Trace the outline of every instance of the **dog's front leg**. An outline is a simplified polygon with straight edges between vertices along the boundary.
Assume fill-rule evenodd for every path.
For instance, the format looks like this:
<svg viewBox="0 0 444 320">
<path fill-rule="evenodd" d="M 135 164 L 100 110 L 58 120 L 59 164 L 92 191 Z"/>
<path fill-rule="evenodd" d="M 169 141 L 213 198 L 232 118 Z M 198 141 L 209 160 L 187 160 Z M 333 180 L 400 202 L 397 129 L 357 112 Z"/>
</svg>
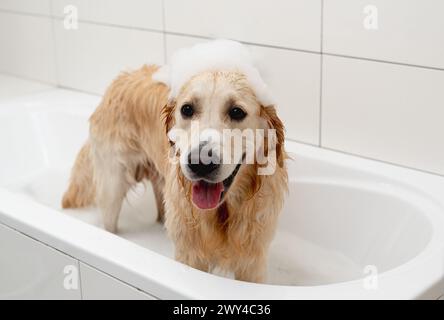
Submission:
<svg viewBox="0 0 444 320">
<path fill-rule="evenodd" d="M 200 258 L 195 254 L 188 249 L 188 253 L 181 250 L 176 250 L 175 259 L 179 262 L 183 263 L 191 267 L 202 271 L 207 272 L 209 271 L 209 266 L 208 262 L 205 261 Z"/>
<path fill-rule="evenodd" d="M 247 257 L 238 262 L 236 267 L 234 271 L 236 281 L 237 280 L 256 283 L 264 283 L 266 279 L 267 273 L 267 262 L 266 255 L 261 253 L 261 254 L 255 257 Z"/>
<path fill-rule="evenodd" d="M 96 192 L 97 204 L 102 214 L 104 226 L 106 230 L 113 233 L 117 233 L 117 228 L 118 220 L 123 201 L 130 186 L 125 177 L 126 177 L 125 168 L 117 161 L 120 159 L 117 155 L 110 152 L 104 152 L 96 147 L 93 154 L 94 173 Z"/>
</svg>

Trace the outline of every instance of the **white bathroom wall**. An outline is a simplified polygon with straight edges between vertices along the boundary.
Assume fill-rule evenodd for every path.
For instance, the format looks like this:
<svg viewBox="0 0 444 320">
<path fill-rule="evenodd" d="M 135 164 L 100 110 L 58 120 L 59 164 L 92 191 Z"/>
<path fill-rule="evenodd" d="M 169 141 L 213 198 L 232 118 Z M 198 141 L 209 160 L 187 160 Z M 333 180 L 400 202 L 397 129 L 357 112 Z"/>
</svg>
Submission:
<svg viewBox="0 0 444 320">
<path fill-rule="evenodd" d="M 164 56 L 163 13 L 161 0 L 132 0 L 128 1 L 114 0 L 53 0 L 52 4 L 57 60 L 57 70 L 59 85 L 93 93 L 102 94 L 109 83 L 120 71 L 135 69 L 145 63 L 164 64 Z M 77 10 L 79 22 L 78 29 L 66 29 L 65 24 L 65 8 L 68 8 L 73 5 Z"/>
<path fill-rule="evenodd" d="M 367 58 L 430 67 L 444 68 L 444 1 L 439 0 L 324 0 L 324 13 L 323 52 Z M 378 29 L 369 30 L 363 26 L 365 17 L 364 10 L 370 10 L 374 8 L 378 9 Z"/>
<path fill-rule="evenodd" d="M 256 59 L 260 61 L 261 70 L 267 79 L 272 92 L 276 99 L 279 110 L 279 114 L 282 119 L 291 119 L 291 123 L 286 125 L 287 135 L 297 140 L 312 144 L 317 144 L 319 139 L 319 106 L 320 84 L 320 54 L 316 54 L 284 49 L 273 48 L 254 45 L 249 45 L 250 50 Z M 180 48 L 187 47 L 206 40 L 207 39 L 198 38 L 187 36 L 166 34 L 166 44 L 167 62 L 172 53 Z M 282 85 L 282 83 L 287 83 L 287 85 Z"/>
<path fill-rule="evenodd" d="M 264 0 L 225 1 L 183 0 L 0 0 L 0 72 L 7 73 L 100 95 L 114 76 L 121 70 L 132 69 L 144 63 L 164 63 L 175 49 L 211 38 L 232 38 L 246 43 L 258 57 L 278 103 L 278 111 L 287 128 L 287 138 L 298 141 L 444 175 L 444 18 L 444 2 L 440 0 Z M 79 22 L 77 31 L 64 28 L 65 9 L 70 5 L 77 7 Z"/>
<path fill-rule="evenodd" d="M 9 11 L 19 13 L 24 13 L 40 15 L 49 16 L 51 9 L 51 0 L 2 0 L 0 3 L 0 9 L 5 11 Z"/>
<path fill-rule="evenodd" d="M 113 26 L 87 23 L 81 23 L 78 30 L 74 31 L 64 29 L 62 20 L 55 19 L 54 23 L 57 57 L 57 67 L 58 81 L 61 86 L 99 94 L 103 93 L 110 82 L 120 71 L 134 69 L 146 63 L 162 64 L 164 60 L 163 37 L 162 33 L 135 29 L 117 27 Z"/>
<path fill-rule="evenodd" d="M 105 24 L 124 27 L 145 29 L 163 32 L 163 4 L 162 0 L 52 0 L 52 15 L 61 18 L 65 17 L 64 8 L 70 5 L 77 7 L 79 14 L 79 19 L 94 23 Z"/>
<path fill-rule="evenodd" d="M 320 52 L 321 12 L 321 0 L 288 0 L 268 1 L 246 0 L 241 1 L 235 0 L 214 1 L 198 0 L 165 0 L 165 29 L 169 32 L 210 37 L 230 38 L 251 43 L 276 46 L 295 49 L 301 49 Z"/>
<path fill-rule="evenodd" d="M 322 146 L 342 150 L 356 154 L 435 172 L 444 173 L 444 72 L 424 68 L 408 67 L 399 65 L 332 56 L 324 56 L 322 131 Z"/>
<path fill-rule="evenodd" d="M 55 49 L 52 28 L 52 20 L 45 16 L 30 14 L 19 14 L 15 12 L 2 10 L 0 8 L 0 72 L 11 74 L 52 84 L 56 83 Z"/>
</svg>

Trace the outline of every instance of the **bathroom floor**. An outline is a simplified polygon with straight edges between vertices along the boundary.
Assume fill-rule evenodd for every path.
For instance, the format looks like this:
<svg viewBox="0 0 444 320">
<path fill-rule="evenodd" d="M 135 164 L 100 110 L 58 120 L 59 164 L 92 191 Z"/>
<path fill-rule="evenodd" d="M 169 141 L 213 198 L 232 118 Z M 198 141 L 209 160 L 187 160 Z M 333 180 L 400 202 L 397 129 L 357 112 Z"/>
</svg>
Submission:
<svg viewBox="0 0 444 320">
<path fill-rule="evenodd" d="M 315 285 L 326 284 L 350 279 L 350 275 L 354 275 L 355 279 L 362 276 L 362 267 L 339 253 L 324 249 L 284 231 L 279 231 L 271 247 L 269 261 L 269 283 L 288 285 Z M 155 206 L 150 184 L 141 184 L 129 192 L 127 199 L 123 207 L 119 223 L 119 231 L 118 235 L 130 241 L 166 256 L 173 257 L 173 246 L 167 237 L 163 226 L 155 222 Z M 101 228 L 101 219 L 98 210 L 93 208 L 70 210 L 62 210 L 60 206 L 61 196 L 66 187 L 69 176 L 70 164 L 59 168 L 52 167 L 43 169 L 13 185 L 7 187 L 21 193 L 44 205 L 54 208 L 59 212 Z M 19 98 L 57 89 L 51 86 L 4 75 L 0 75 L 0 105 L 6 104 L 10 101 Z M 73 91 L 69 98 L 75 97 L 76 93 Z M 96 101 L 99 97 L 95 97 L 90 101 Z"/>
</svg>

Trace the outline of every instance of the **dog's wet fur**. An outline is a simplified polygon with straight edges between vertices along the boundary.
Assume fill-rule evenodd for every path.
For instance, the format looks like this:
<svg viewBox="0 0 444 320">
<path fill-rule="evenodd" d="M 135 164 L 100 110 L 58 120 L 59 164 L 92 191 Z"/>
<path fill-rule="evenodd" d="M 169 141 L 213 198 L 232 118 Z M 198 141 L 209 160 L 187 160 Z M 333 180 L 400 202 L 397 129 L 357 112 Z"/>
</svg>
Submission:
<svg viewBox="0 0 444 320">
<path fill-rule="evenodd" d="M 196 75 L 187 82 L 174 100 L 168 100 L 169 89 L 165 84 L 153 81 L 152 76 L 159 66 L 144 66 L 138 70 L 121 74 L 107 90 L 100 104 L 90 119 L 90 134 L 88 140 L 78 154 L 71 176 L 70 184 L 62 200 L 62 208 L 77 208 L 96 204 L 102 213 L 105 229 L 111 232 L 117 232 L 117 225 L 122 203 L 129 189 L 142 180 L 149 179 L 152 183 L 157 205 L 159 221 L 164 221 L 168 235 L 175 242 L 175 259 L 192 267 L 209 272 L 215 267 L 234 272 L 235 279 L 253 282 L 265 282 L 267 252 L 274 233 L 287 188 L 287 173 L 285 165 L 284 134 L 283 124 L 276 114 L 274 106 L 264 106 L 259 103 L 245 76 L 237 72 L 207 71 Z M 277 166 L 273 175 L 258 175 L 258 163 L 240 165 L 221 203 L 215 208 L 204 210 L 197 207 L 191 199 L 192 184 L 180 164 L 168 161 L 170 143 L 166 134 L 173 126 L 189 131 L 189 121 L 180 114 L 180 106 L 191 101 L 198 101 L 199 112 L 196 116 L 200 123 L 217 130 L 229 128 L 250 129 L 270 128 L 276 130 L 277 141 L 276 150 Z M 248 115 L 243 121 L 232 121 L 226 115 L 226 103 L 235 103 L 242 106 Z M 237 164 L 220 169 L 221 173 L 234 170 Z"/>
</svg>

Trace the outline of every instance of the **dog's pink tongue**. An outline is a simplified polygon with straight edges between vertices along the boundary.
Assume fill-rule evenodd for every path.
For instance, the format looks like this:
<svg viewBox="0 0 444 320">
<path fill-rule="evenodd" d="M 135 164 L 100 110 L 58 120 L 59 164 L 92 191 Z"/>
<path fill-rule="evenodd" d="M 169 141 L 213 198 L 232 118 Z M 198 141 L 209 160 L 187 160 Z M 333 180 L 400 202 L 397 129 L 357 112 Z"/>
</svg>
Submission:
<svg viewBox="0 0 444 320">
<path fill-rule="evenodd" d="M 221 182 L 213 184 L 202 181 L 198 181 L 193 183 L 192 188 L 192 201 L 198 208 L 203 209 L 210 209 L 215 208 L 218 204 L 220 200 L 221 194 L 223 190 L 223 183 Z"/>
</svg>

